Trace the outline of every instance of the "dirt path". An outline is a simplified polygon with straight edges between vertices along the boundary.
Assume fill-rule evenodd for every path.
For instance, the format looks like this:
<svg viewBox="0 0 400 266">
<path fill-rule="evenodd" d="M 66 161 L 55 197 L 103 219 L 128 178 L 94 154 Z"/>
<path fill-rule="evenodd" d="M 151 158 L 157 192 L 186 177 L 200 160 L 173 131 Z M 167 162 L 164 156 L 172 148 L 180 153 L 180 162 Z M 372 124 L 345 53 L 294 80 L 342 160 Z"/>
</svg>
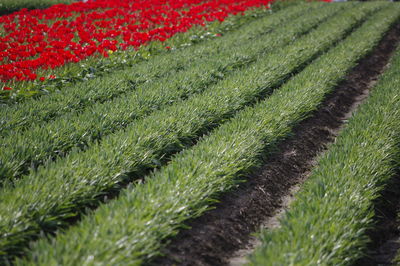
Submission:
<svg viewBox="0 0 400 266">
<path fill-rule="evenodd" d="M 389 31 L 371 54 L 361 61 L 358 65 L 323 103 L 318 111 L 310 118 L 304 121 L 297 126 L 292 137 L 286 140 L 279 145 L 276 153 L 268 158 L 263 166 L 246 178 L 247 182 L 243 183 L 235 190 L 221 195 L 220 203 L 216 204 L 215 209 L 209 211 L 200 217 L 187 223 L 191 229 L 182 230 L 167 246 L 163 251 L 166 256 L 155 259 L 151 264 L 158 265 L 240 265 L 245 261 L 245 257 L 258 243 L 250 235 L 262 226 L 269 228 L 279 226 L 278 218 L 292 199 L 292 195 L 299 187 L 302 182 L 308 177 L 310 169 L 315 165 L 316 156 L 324 150 L 327 144 L 332 142 L 345 122 L 356 108 L 368 96 L 368 91 L 375 83 L 380 73 L 382 73 L 400 38 L 400 23 Z"/>
</svg>

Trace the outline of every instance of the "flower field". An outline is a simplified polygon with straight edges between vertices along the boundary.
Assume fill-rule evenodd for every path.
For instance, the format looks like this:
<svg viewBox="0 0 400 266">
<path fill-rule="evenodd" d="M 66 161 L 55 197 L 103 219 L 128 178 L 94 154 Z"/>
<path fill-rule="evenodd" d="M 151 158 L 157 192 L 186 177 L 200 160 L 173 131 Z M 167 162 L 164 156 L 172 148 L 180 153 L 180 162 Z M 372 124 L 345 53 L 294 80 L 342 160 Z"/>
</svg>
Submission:
<svg viewBox="0 0 400 266">
<path fill-rule="evenodd" d="M 54 79 L 56 75 L 37 70 L 55 69 L 70 62 L 77 63 L 88 57 L 97 55 L 107 57 L 117 50 L 136 49 L 141 46 L 155 40 L 163 42 L 178 33 L 185 32 L 196 25 L 205 26 L 206 22 L 217 21 L 223 21 L 227 16 L 241 13 L 250 8 L 268 5 L 268 1 L 263 0 L 225 1 L 219 0 L 201 1 L 203 0 L 183 1 L 142 1 L 106 0 L 88 2 L 73 3 L 69 5 L 61 4 L 55 5 L 43 10 L 31 10 L 23 9 L 12 14 L 0 17 L 0 24 L 2 28 L 0 36 L 0 78 L 1 82 L 20 81 L 44 81 L 48 79 Z M 13 89 L 12 85 L 5 84 L 2 89 L 8 91 Z M 165 49 L 172 48 L 166 44 Z"/>
<path fill-rule="evenodd" d="M 398 82 L 400 65 L 400 4 L 388 2 L 358 2 L 338 3 L 255 0 L 166 0 L 160 1 L 99 0 L 82 2 L 46 4 L 20 9 L 0 16 L 0 79 L 2 83 L 0 129 L 0 265 L 354 265 L 395 263 L 400 253 L 393 243 L 400 245 L 399 225 L 395 219 L 400 211 L 400 203 L 389 210 L 386 190 L 391 187 L 392 198 L 400 198 L 400 184 L 397 191 L 392 184 L 399 180 L 400 87 Z M 380 234 L 380 223 L 392 225 Z M 377 249 L 386 242 L 393 246 Z M 381 217 L 382 207 L 388 215 Z"/>
</svg>

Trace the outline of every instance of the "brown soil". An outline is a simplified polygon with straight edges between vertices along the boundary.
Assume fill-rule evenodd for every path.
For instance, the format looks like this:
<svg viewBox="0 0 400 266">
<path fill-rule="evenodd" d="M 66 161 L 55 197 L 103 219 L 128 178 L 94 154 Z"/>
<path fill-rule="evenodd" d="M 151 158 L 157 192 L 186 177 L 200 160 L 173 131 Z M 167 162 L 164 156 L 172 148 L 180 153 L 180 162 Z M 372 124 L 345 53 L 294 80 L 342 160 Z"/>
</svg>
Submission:
<svg viewBox="0 0 400 266">
<path fill-rule="evenodd" d="M 332 142 L 347 119 L 358 105 L 367 97 L 368 91 L 375 83 L 378 77 L 384 70 L 400 39 L 400 24 L 392 28 L 385 36 L 371 54 L 361 61 L 326 99 L 322 104 L 320 109 L 314 113 L 312 117 L 300 123 L 295 129 L 293 135 L 279 145 L 276 153 L 266 159 L 265 164 L 255 172 L 246 177 L 247 182 L 240 184 L 237 189 L 221 195 L 219 203 L 214 208 L 203 215 L 187 223 L 190 228 L 181 231 L 162 251 L 166 256 L 157 258 L 150 263 L 154 265 L 227 265 L 234 254 L 239 250 L 246 250 L 251 240 L 251 233 L 255 232 L 262 224 L 271 227 L 276 226 L 277 217 L 290 197 L 291 191 L 304 181 L 315 164 L 316 157 L 325 149 L 326 145 Z"/>
</svg>

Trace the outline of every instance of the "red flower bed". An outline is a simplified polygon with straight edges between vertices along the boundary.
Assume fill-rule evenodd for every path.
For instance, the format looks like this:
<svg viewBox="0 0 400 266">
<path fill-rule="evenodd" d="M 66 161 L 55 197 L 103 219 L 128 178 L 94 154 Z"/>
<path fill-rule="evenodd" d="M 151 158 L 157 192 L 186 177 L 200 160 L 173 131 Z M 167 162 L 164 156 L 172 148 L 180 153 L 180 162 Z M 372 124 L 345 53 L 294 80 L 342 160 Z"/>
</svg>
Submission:
<svg viewBox="0 0 400 266">
<path fill-rule="evenodd" d="M 4 82 L 11 80 L 34 80 L 38 79 L 45 81 L 45 77 L 37 77 L 36 70 L 41 69 L 55 68 L 70 62 L 77 62 L 89 56 L 96 54 L 107 56 L 109 51 L 122 50 L 132 47 L 136 48 L 153 40 L 163 41 L 177 33 L 186 31 L 194 25 L 203 25 L 208 21 L 218 20 L 222 21 L 230 14 L 238 14 L 252 7 L 266 6 L 271 0 L 101 0 L 84 3 L 82 2 L 69 5 L 59 4 L 44 10 L 23 10 L 0 18 L 0 80 Z"/>
</svg>

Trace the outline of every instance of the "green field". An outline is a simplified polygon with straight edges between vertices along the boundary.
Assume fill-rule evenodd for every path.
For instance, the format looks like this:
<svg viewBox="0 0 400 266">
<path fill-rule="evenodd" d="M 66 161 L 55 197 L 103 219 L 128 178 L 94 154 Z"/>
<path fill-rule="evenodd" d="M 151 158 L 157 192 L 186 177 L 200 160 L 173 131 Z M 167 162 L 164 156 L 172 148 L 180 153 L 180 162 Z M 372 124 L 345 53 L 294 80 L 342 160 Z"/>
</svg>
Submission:
<svg viewBox="0 0 400 266">
<path fill-rule="evenodd" d="M 62 3 L 66 4 L 71 3 L 74 1 L 72 0 L 1 0 L 0 5 L 0 15 L 9 14 L 13 12 L 17 11 L 23 8 L 32 9 L 40 9 L 49 7 L 55 4 L 59 4 Z"/>
<path fill-rule="evenodd" d="M 293 135 L 297 126 L 314 114 L 362 59 L 370 55 L 386 33 L 400 21 L 400 5 L 381 1 L 360 3 L 293 3 L 283 5 L 269 12 L 250 12 L 239 19 L 231 18 L 215 27 L 215 32 L 224 32 L 220 38 L 207 38 L 189 46 L 167 52 L 154 53 L 149 59 L 133 61 L 124 67 L 117 67 L 92 79 L 69 83 L 53 92 L 1 107 L 0 133 L 0 264 L 31 265 L 141 265 L 163 256 L 163 249 L 180 232 L 187 229 L 187 223 L 205 215 L 225 194 L 233 191 L 253 173 L 258 171 L 277 150 L 278 145 Z M 283 217 L 277 229 L 264 228 L 255 233 L 262 243 L 249 256 L 250 265 L 353 265 L 367 253 L 369 239 L 368 230 L 374 229 L 374 200 L 380 197 L 383 189 L 396 174 L 399 166 L 400 96 L 400 52 L 399 48 L 366 101 L 362 103 L 349 120 L 343 119 L 340 133 L 316 159 L 315 165 Z M 175 36 L 177 43 L 185 43 L 190 32 Z"/>
<path fill-rule="evenodd" d="M 345 262 L 350 265 L 362 256 L 368 242 L 365 232 L 373 226 L 373 201 L 378 197 L 380 192 L 395 174 L 399 164 L 399 138 L 398 133 L 400 129 L 399 115 L 400 107 L 399 94 L 400 48 L 391 62 L 390 67 L 383 75 L 367 100 L 349 121 L 346 127 L 326 153 L 319 158 L 318 165 L 313 171 L 303 190 L 296 195 L 296 199 L 281 222 L 282 227 L 275 231 L 262 233 L 263 246 L 252 256 L 252 265 L 311 265 L 321 263 L 325 265 L 338 265 Z"/>
</svg>

